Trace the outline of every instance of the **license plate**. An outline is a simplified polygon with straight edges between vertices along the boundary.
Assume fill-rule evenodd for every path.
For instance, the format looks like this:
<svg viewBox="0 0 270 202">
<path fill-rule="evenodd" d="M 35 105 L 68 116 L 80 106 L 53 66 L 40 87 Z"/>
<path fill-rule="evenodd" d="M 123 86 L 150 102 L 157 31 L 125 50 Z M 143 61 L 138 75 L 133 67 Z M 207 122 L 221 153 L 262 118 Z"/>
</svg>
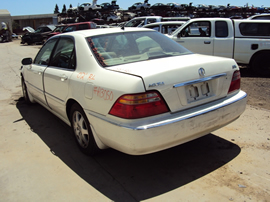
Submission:
<svg viewBox="0 0 270 202">
<path fill-rule="evenodd" d="M 187 100 L 189 103 L 192 102 L 206 98 L 210 96 L 211 96 L 211 90 L 210 86 L 208 82 L 202 82 L 200 83 L 194 84 L 186 86 L 185 88 Z"/>
</svg>

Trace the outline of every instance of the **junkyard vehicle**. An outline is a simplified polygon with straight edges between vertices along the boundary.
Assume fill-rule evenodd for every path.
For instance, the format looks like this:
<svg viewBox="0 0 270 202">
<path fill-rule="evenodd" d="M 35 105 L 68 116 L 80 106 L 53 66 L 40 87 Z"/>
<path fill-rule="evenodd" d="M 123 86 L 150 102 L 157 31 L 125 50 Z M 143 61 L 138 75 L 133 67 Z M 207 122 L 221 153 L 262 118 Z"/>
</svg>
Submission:
<svg viewBox="0 0 270 202">
<path fill-rule="evenodd" d="M 23 44 L 27 43 L 29 46 L 30 44 L 43 43 L 47 38 L 47 34 L 51 32 L 55 29 L 55 25 L 47 25 L 45 26 L 41 26 L 39 27 L 33 32 L 34 29 L 30 27 L 26 27 L 22 29 L 29 31 L 23 35 L 22 34 L 21 40 L 21 44 Z"/>
<path fill-rule="evenodd" d="M 101 9 L 101 6 L 96 4 L 96 1 L 94 4 L 88 3 L 84 3 L 79 6 L 79 10 L 87 11 L 91 10 L 89 11 L 93 10 L 97 10 Z"/>
<path fill-rule="evenodd" d="M 106 10 L 115 10 L 119 9 L 119 5 L 116 4 L 116 1 L 112 1 L 111 3 L 104 3 L 100 4 L 101 8 L 101 9 Z"/>
<path fill-rule="evenodd" d="M 69 24 L 64 28 L 62 32 L 65 33 L 65 32 L 69 32 L 81 30 L 90 29 L 95 29 L 96 27 L 96 23 L 92 22 L 82 22 L 78 23 L 75 23 Z"/>
<path fill-rule="evenodd" d="M 191 51 L 202 54 L 226 57 L 235 59 L 237 63 L 250 66 L 256 73 L 263 75 L 270 75 L 270 60 L 267 58 L 270 54 L 270 20 L 244 20 L 224 18 L 199 18 L 195 19 L 192 19 L 178 29 L 169 37 L 171 38 Z M 202 32 L 199 31 L 201 28 Z"/>
<path fill-rule="evenodd" d="M 156 3 L 150 7 L 150 11 L 154 12 L 154 11 L 158 10 L 161 11 L 159 10 L 167 11 L 171 9 L 171 6 L 170 6 L 166 4 L 160 3 Z"/>
<path fill-rule="evenodd" d="M 240 72 L 236 62 L 232 59 L 194 54 L 182 46 L 160 33 L 153 30 L 141 28 L 113 28 L 86 30 L 66 33 L 52 37 L 44 44 L 33 61 L 30 57 L 22 60 L 21 76 L 22 88 L 25 100 L 29 103 L 37 102 L 71 126 L 80 149 L 87 154 L 93 155 L 102 149 L 110 147 L 125 153 L 135 155 L 147 154 L 169 148 L 200 137 L 228 124 L 238 118 L 245 109 L 246 101 L 246 93 L 240 90 Z"/>
<path fill-rule="evenodd" d="M 62 33 L 64 29 L 69 25 L 67 24 L 60 24 L 62 25 L 57 25 L 55 29 L 51 32 L 50 32 L 47 34 L 46 35 L 47 39 L 55 35 Z"/>
<path fill-rule="evenodd" d="M 145 0 L 143 3 L 141 2 L 134 3 L 131 7 L 128 8 L 128 10 L 144 10 L 149 9 L 151 5 L 148 3 L 148 0 Z"/>
</svg>

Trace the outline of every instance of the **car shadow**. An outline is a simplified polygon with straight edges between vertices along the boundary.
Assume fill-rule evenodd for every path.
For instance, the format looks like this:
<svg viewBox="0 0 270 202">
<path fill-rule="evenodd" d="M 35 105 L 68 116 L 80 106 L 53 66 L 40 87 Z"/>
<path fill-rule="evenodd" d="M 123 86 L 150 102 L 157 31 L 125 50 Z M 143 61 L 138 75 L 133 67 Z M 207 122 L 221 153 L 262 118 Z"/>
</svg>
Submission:
<svg viewBox="0 0 270 202">
<path fill-rule="evenodd" d="M 52 154 L 60 158 L 65 164 L 90 185 L 107 197 L 113 201 L 139 201 L 148 199 L 171 191 L 185 185 L 206 175 L 221 167 L 236 157 L 241 151 L 240 147 L 226 140 L 211 134 L 185 144 L 153 154 L 138 156 L 127 155 L 112 149 L 105 150 L 98 155 L 91 157 L 87 156 L 80 152 L 77 146 L 70 127 L 68 126 L 47 110 L 38 104 L 31 105 L 27 105 L 22 97 L 15 103 L 18 110 L 33 132 L 38 135 L 45 144 L 49 147 Z"/>
</svg>

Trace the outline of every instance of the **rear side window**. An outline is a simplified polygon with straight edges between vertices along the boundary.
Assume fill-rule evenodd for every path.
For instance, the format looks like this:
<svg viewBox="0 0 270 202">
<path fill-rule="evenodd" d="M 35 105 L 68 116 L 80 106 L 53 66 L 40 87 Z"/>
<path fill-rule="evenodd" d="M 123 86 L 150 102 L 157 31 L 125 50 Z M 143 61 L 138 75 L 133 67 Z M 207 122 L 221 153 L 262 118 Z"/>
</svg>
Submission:
<svg viewBox="0 0 270 202">
<path fill-rule="evenodd" d="M 215 24 L 215 36 L 218 37 L 227 37 L 228 35 L 228 26 L 227 22 L 223 21 L 216 21 Z"/>
<path fill-rule="evenodd" d="M 270 34 L 270 23 L 241 23 L 239 26 L 240 31 L 243 36 L 269 36 Z"/>
</svg>

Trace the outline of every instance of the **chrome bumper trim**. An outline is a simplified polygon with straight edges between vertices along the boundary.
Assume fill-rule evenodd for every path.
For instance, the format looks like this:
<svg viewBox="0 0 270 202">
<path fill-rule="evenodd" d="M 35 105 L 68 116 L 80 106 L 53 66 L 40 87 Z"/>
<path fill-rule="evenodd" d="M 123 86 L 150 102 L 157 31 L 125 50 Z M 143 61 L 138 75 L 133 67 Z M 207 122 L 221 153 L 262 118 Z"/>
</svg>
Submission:
<svg viewBox="0 0 270 202">
<path fill-rule="evenodd" d="M 178 118 L 169 119 L 150 124 L 138 126 L 136 127 L 132 127 L 120 124 L 118 124 L 96 115 L 96 114 L 89 112 L 90 115 L 95 117 L 112 124 L 117 126 L 133 130 L 145 130 L 162 126 L 175 123 L 181 121 L 193 118 L 216 110 L 227 106 L 242 100 L 243 98 L 244 100 L 247 96 L 247 94 L 246 93 L 242 91 L 244 94 L 240 97 L 237 99 L 227 103 L 220 106 L 211 107 L 210 109 L 200 112 L 196 112 L 190 115 L 187 115 L 183 117 L 176 117 Z"/>
</svg>

